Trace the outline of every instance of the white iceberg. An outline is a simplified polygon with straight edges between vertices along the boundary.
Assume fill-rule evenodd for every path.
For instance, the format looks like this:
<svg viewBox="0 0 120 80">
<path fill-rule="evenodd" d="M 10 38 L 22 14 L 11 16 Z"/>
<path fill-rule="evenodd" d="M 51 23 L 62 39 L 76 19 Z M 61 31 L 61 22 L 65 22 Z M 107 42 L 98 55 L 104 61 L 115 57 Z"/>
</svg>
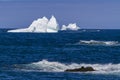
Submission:
<svg viewBox="0 0 120 80">
<path fill-rule="evenodd" d="M 77 26 L 76 23 L 72 23 L 74 24 L 69 24 L 68 26 L 64 25 L 62 26 L 61 30 L 77 30 L 81 28 Z"/>
<path fill-rule="evenodd" d="M 33 21 L 31 25 L 27 28 L 19 29 L 12 30 L 8 30 L 8 32 L 34 32 L 47 33 L 54 33 L 58 32 L 59 29 L 57 21 L 55 17 L 53 15 L 50 19 L 49 21 L 46 17 L 40 18 L 38 19 Z"/>
</svg>

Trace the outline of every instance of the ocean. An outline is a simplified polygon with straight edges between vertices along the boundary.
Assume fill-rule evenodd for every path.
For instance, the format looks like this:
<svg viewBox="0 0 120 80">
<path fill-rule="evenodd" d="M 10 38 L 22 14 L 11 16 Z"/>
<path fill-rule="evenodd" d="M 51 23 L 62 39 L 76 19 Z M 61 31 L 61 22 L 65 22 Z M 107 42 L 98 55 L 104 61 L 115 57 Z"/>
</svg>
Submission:
<svg viewBox="0 0 120 80">
<path fill-rule="evenodd" d="M 120 80 L 120 30 L 108 30 L 100 29 L 102 30 L 91 29 L 75 31 L 61 31 L 57 33 L 8 33 L 7 30 L 9 29 L 0 29 L 0 80 Z M 71 69 L 80 68 L 81 66 L 88 67 L 88 66 L 92 67 L 96 70 L 94 71 L 80 72 L 65 72 L 66 69 Z"/>
</svg>

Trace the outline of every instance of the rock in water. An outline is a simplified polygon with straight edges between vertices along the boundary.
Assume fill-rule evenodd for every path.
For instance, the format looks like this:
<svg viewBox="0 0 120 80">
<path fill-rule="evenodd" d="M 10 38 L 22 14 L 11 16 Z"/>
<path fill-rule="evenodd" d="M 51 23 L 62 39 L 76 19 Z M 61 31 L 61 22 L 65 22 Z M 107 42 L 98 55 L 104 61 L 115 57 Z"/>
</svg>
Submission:
<svg viewBox="0 0 120 80">
<path fill-rule="evenodd" d="M 92 71 L 96 71 L 91 67 L 84 67 L 82 66 L 81 68 L 69 69 L 65 70 L 65 72 L 83 72 Z"/>
</svg>

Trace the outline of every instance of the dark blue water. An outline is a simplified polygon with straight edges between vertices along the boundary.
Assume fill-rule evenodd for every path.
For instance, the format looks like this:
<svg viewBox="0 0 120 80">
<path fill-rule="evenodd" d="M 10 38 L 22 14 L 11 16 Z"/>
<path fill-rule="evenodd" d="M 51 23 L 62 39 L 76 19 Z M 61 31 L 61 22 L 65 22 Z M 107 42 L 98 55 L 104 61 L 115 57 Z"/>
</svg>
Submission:
<svg viewBox="0 0 120 80">
<path fill-rule="evenodd" d="M 56 33 L 49 33 L 51 34 L 45 33 L 6 33 L 7 29 L 1 29 L 0 32 L 0 80 L 120 80 L 120 30 L 99 30 L 101 31 L 94 30 L 90 30 L 82 31 L 84 30 L 76 31 L 67 31 Z M 64 70 L 68 69 L 81 67 L 82 66 L 90 66 L 97 70 L 98 71 L 90 72 L 77 72 L 79 73 L 64 72 Z M 83 42 L 79 41 L 82 40 Z"/>
</svg>

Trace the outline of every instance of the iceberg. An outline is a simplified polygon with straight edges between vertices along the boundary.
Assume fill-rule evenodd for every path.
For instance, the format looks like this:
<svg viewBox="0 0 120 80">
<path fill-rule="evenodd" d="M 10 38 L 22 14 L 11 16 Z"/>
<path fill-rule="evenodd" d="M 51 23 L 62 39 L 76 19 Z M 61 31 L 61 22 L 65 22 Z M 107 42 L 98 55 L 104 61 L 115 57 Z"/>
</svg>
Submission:
<svg viewBox="0 0 120 80">
<path fill-rule="evenodd" d="M 8 32 L 33 32 L 46 33 L 54 33 L 58 32 L 59 29 L 57 21 L 55 17 L 53 15 L 50 19 L 49 21 L 46 17 L 40 18 L 38 19 L 33 21 L 31 25 L 27 28 L 19 29 L 12 30 L 8 30 Z"/>
<path fill-rule="evenodd" d="M 77 30 L 81 28 L 77 26 L 76 23 L 71 24 L 73 23 L 69 24 L 68 26 L 64 25 L 62 26 L 61 30 Z"/>
<path fill-rule="evenodd" d="M 19 32 L 17 33 L 24 32 L 31 32 L 44 33 L 57 33 L 59 29 L 58 23 L 55 17 L 53 16 L 49 19 L 45 17 L 41 18 L 37 18 L 39 19 L 33 21 L 31 25 L 27 28 L 17 29 L 11 30 L 6 31 L 8 32 Z M 60 30 L 64 31 L 62 30 L 77 30 L 81 28 L 77 26 L 76 23 L 72 23 L 74 24 L 70 23 L 68 26 L 64 25 L 62 27 Z"/>
</svg>

